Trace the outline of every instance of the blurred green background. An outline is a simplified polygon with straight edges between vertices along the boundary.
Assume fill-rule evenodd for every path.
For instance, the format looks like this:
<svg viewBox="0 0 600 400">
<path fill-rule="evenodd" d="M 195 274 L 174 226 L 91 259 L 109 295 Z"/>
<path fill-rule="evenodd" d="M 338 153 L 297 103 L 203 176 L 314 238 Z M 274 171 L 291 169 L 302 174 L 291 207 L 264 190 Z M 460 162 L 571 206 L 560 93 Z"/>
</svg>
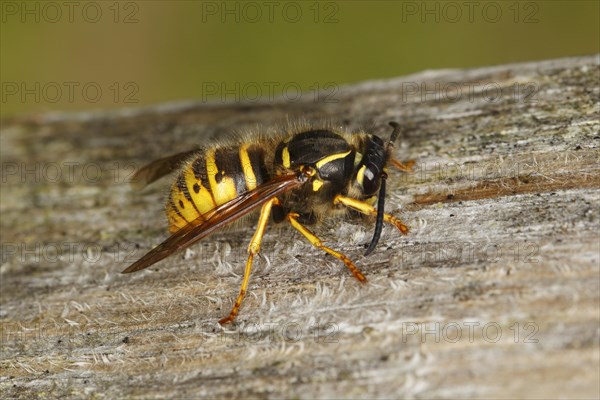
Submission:
<svg viewBox="0 0 600 400">
<path fill-rule="evenodd" d="M 260 97 L 267 100 L 285 90 L 288 98 L 297 98 L 296 90 L 327 89 L 365 80 L 400 76 L 428 69 L 470 67 L 591 54 L 600 52 L 599 1 L 486 1 L 426 2 L 421 1 L 255 2 L 190 1 L 78 2 L 40 2 L 2 1 L 1 47 L 2 116 L 56 110 L 110 109 L 179 100 L 224 101 L 253 101 Z"/>
</svg>

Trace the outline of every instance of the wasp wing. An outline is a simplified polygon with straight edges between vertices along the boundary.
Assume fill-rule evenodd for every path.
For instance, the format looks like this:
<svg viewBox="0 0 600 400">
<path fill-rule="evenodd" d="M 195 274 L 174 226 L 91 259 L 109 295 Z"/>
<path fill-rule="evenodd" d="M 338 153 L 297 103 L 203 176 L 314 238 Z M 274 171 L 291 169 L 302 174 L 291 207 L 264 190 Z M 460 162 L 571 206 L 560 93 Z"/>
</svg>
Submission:
<svg viewBox="0 0 600 400">
<path fill-rule="evenodd" d="M 137 171 L 135 173 L 132 178 L 131 183 L 134 188 L 139 190 L 162 177 L 181 167 L 182 163 L 184 162 L 194 154 L 198 152 L 198 148 L 194 150 L 186 151 L 156 160 L 146 165 Z"/>
<path fill-rule="evenodd" d="M 183 227 L 126 269 L 121 273 L 128 273 L 135 272 L 148 267 L 176 252 L 187 247 L 212 233 L 222 227 L 242 217 L 271 199 L 303 184 L 307 179 L 305 175 L 290 174 L 279 176 L 217 207 L 206 221 L 196 220 Z"/>
</svg>

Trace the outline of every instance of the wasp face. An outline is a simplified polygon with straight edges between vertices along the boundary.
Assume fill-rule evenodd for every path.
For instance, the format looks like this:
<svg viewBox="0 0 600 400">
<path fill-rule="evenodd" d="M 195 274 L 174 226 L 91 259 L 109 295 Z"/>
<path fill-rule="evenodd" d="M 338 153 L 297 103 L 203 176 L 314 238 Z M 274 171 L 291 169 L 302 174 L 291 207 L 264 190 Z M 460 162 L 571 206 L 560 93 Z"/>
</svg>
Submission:
<svg viewBox="0 0 600 400">
<path fill-rule="evenodd" d="M 382 174 L 383 174 L 387 159 L 386 151 L 382 139 L 374 135 L 369 135 L 366 140 L 364 152 L 362 158 L 356 167 L 356 180 L 361 188 L 365 196 L 369 197 L 377 193 L 380 187 Z"/>
</svg>

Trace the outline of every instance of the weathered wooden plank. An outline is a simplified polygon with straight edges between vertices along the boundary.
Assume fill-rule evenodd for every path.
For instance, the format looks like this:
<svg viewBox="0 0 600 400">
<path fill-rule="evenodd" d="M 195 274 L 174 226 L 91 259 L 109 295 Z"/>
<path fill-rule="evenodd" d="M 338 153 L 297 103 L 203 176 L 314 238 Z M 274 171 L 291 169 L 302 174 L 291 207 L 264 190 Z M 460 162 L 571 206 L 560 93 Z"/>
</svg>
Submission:
<svg viewBox="0 0 600 400">
<path fill-rule="evenodd" d="M 599 398 L 599 150 L 599 58 L 594 56 L 467 70 L 430 71 L 417 75 L 342 88 L 335 98 L 321 96 L 321 101 L 232 104 L 183 104 L 105 113 L 35 115 L 1 122 L 2 189 L 0 199 L 2 248 L 1 283 L 2 353 L 0 387 L 4 397 L 92 396 L 101 397 L 288 397 L 311 398 L 466 397 Z M 221 329 L 215 322 L 228 312 L 239 285 L 252 223 L 216 235 L 145 272 L 124 276 L 118 272 L 166 237 L 162 200 L 168 181 L 162 181 L 140 193 L 131 190 L 127 181 L 133 170 L 150 160 L 205 144 L 234 130 L 270 127 L 301 118 L 307 121 L 329 120 L 352 129 L 369 126 L 386 137 L 388 120 L 401 121 L 406 131 L 396 157 L 418 161 L 414 174 L 391 173 L 388 206 L 413 228 L 405 238 L 386 226 L 380 246 L 369 258 L 362 257 L 363 245 L 369 241 L 373 226 L 368 221 L 334 220 L 317 229 L 323 239 L 355 260 L 370 279 L 367 285 L 358 284 L 339 263 L 309 246 L 287 227 L 269 229 L 238 323 Z"/>
</svg>

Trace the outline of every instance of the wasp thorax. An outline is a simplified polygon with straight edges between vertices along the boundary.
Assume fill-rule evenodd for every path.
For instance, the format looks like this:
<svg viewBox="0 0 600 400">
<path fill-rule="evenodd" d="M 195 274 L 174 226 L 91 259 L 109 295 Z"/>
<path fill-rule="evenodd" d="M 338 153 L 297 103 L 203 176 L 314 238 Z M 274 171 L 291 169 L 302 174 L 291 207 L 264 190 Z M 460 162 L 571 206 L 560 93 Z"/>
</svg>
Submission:
<svg viewBox="0 0 600 400">
<path fill-rule="evenodd" d="M 312 192 L 318 192 L 324 196 L 339 193 L 347 186 L 352 176 L 355 150 L 342 136 L 327 130 L 314 130 L 297 134 L 289 140 L 282 142 L 275 151 L 275 164 L 278 168 L 291 169 L 301 169 L 312 168 L 315 172 L 314 176 L 311 176 L 312 184 L 310 185 Z M 331 199 L 323 197 L 323 201 L 331 201 Z"/>
</svg>

